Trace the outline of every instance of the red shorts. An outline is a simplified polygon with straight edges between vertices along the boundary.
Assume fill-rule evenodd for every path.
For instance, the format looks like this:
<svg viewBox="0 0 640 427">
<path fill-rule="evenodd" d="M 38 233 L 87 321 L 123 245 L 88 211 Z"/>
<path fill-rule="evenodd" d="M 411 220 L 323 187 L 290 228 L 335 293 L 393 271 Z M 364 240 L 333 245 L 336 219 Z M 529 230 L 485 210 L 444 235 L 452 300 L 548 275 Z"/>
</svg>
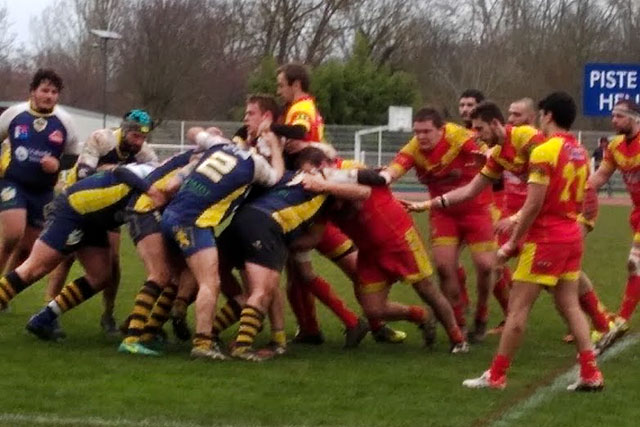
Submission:
<svg viewBox="0 0 640 427">
<path fill-rule="evenodd" d="M 412 284 L 429 277 L 434 273 L 426 250 L 416 229 L 412 226 L 405 234 L 403 243 L 398 242 L 393 244 L 395 249 L 389 252 L 360 250 L 358 254 L 357 267 L 358 283 L 362 293 L 377 293 L 399 280 Z"/>
<path fill-rule="evenodd" d="M 335 261 L 348 254 L 354 251 L 356 248 L 352 240 L 348 237 L 335 225 L 329 221 L 326 224 L 321 241 L 316 247 L 317 250 L 327 258 Z"/>
<path fill-rule="evenodd" d="M 514 281 L 534 283 L 546 286 L 555 286 L 560 279 L 567 280 L 577 280 L 581 270 L 581 263 L 583 251 L 583 242 L 581 239 L 570 242 L 556 243 L 542 243 L 531 241 L 525 241 L 513 277 Z"/>
<path fill-rule="evenodd" d="M 481 209 L 459 213 L 452 214 L 445 209 L 431 209 L 430 214 L 431 242 L 433 246 L 457 246 L 462 242 L 466 243 L 472 252 L 483 252 L 497 250 L 497 244 L 494 235 L 494 224 L 489 204 Z"/>
</svg>

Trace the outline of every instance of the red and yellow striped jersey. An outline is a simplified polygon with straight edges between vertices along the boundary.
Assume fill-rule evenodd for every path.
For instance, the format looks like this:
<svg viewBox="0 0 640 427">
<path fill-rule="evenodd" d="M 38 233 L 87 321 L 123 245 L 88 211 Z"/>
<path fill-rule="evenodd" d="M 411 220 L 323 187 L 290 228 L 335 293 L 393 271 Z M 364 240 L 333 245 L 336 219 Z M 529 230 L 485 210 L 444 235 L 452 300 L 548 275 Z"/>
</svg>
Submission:
<svg viewBox="0 0 640 427">
<path fill-rule="evenodd" d="M 483 154 L 477 143 L 473 132 L 459 125 L 452 123 L 445 123 L 443 138 L 429 151 L 425 151 L 420 148 L 417 138 L 413 137 L 397 154 L 389 167 L 402 175 L 414 167 L 420 182 L 427 186 L 431 197 L 436 197 L 470 182 L 481 169 Z M 480 204 L 485 205 L 492 201 L 491 189 L 488 188 L 471 200 L 452 208 L 458 210 L 465 210 L 474 205 Z"/>
<path fill-rule="evenodd" d="M 576 219 L 581 212 L 585 193 L 585 187 L 589 173 L 589 156 L 573 135 L 569 133 L 559 133 L 552 136 L 545 142 L 532 150 L 529 163 L 530 174 L 528 182 L 548 186 L 543 206 L 529 231 L 528 239 L 540 242 L 568 242 L 581 238 L 581 232 Z"/>
<path fill-rule="evenodd" d="M 613 170 L 617 169 L 621 172 L 623 179 L 630 194 L 635 207 L 640 207 L 640 133 L 630 140 L 627 140 L 624 135 L 618 135 L 609 143 L 605 151 L 603 160 L 600 166 Z"/>
<path fill-rule="evenodd" d="M 494 147 L 481 173 L 489 178 L 496 180 L 502 175 L 504 179 L 504 206 L 507 211 L 514 212 L 521 208 L 526 198 L 527 186 L 527 175 L 530 154 L 532 149 L 543 142 L 545 138 L 543 134 L 533 127 L 527 125 L 519 126 L 505 125 L 506 134 L 503 144 Z"/>
<path fill-rule="evenodd" d="M 300 125 L 304 126 L 307 132 L 303 141 L 313 141 L 320 142 L 324 141 L 324 124 L 323 119 L 318 110 L 314 99 L 310 96 L 305 96 L 293 102 L 288 108 L 284 116 L 284 124 L 293 126 Z"/>
</svg>

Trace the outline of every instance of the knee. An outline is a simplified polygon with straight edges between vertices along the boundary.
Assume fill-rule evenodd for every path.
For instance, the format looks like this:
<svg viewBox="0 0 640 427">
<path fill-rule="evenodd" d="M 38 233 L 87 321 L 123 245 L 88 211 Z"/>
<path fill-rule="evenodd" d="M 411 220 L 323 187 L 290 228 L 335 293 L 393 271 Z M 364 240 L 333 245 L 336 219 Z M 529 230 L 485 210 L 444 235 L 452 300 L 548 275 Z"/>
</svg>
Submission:
<svg viewBox="0 0 640 427">
<path fill-rule="evenodd" d="M 494 259 L 483 259 L 475 262 L 475 264 L 477 275 L 481 277 L 488 277 L 492 274 L 495 267 Z"/>
<path fill-rule="evenodd" d="M 22 236 L 7 233 L 3 237 L 0 242 L 0 250 L 6 253 L 10 253 L 13 252 L 20 242 Z"/>
<path fill-rule="evenodd" d="M 365 303 L 362 307 L 366 317 L 369 319 L 375 319 L 373 320 L 383 319 L 385 315 L 385 309 L 384 305 L 378 304 L 369 304 Z"/>
</svg>

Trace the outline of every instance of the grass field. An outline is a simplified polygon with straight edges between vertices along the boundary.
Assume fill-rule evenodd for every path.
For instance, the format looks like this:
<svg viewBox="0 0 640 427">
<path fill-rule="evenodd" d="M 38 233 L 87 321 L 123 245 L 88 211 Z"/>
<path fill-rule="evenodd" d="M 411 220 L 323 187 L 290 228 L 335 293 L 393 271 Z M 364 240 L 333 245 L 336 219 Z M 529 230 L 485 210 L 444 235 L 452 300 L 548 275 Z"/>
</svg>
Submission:
<svg viewBox="0 0 640 427">
<path fill-rule="evenodd" d="M 343 334 L 337 320 L 322 307 L 319 312 L 327 342 L 321 347 L 292 347 L 286 356 L 260 365 L 233 361 L 216 363 L 191 362 L 188 357 L 189 344 L 171 343 L 165 358 L 147 359 L 116 353 L 118 340 L 105 338 L 99 329 L 100 297 L 63 316 L 62 323 L 69 337 L 62 343 L 42 343 L 26 333 L 24 327 L 28 317 L 43 305 L 43 285 L 38 283 L 13 302 L 10 314 L 0 314 L 0 360 L 2 364 L 0 425 L 154 426 L 227 425 L 428 425 L 441 426 L 488 425 L 637 425 L 640 413 L 635 397 L 640 391 L 640 346 L 633 332 L 601 362 L 608 387 L 601 394 L 571 394 L 564 391 L 568 379 L 556 379 L 575 364 L 575 350 L 561 341 L 565 329 L 548 296 L 543 294 L 534 309 L 525 341 L 512 367 L 506 391 L 471 391 L 461 388 L 462 379 L 480 374 L 488 366 L 498 340 L 495 336 L 472 348 L 471 354 L 450 356 L 444 331 L 440 330 L 435 351 L 421 349 L 420 334 L 411 324 L 399 323 L 394 325 L 409 332 L 409 340 L 401 345 L 380 345 L 367 337 L 356 351 L 343 351 Z M 593 280 L 605 305 L 617 310 L 626 278 L 625 267 L 630 241 L 626 207 L 603 207 L 596 229 L 588 238 L 584 267 Z M 123 319 L 133 305 L 133 295 L 143 281 L 142 269 L 128 240 L 123 245 L 123 271 L 117 318 Z M 337 287 L 354 308 L 350 284 L 328 263 L 318 259 L 316 268 Z M 418 301 L 407 286 L 396 285 L 391 295 L 399 301 Z M 499 308 L 492 300 L 492 323 L 500 320 Z M 287 331 L 292 336 L 296 327 L 289 316 Z M 420 229 L 425 230 L 424 220 L 419 219 Z"/>
</svg>

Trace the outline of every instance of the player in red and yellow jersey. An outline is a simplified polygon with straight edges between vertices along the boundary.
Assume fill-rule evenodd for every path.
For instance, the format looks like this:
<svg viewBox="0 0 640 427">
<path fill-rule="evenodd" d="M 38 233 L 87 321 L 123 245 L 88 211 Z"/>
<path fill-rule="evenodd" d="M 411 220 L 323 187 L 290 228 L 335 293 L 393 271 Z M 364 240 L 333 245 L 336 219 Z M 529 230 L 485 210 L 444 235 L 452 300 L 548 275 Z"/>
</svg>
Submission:
<svg viewBox="0 0 640 427">
<path fill-rule="evenodd" d="M 345 346 L 350 347 L 355 346 L 364 337 L 368 328 L 364 319 L 358 319 L 357 315 L 347 307 L 328 282 L 314 273 L 309 253 L 292 253 L 288 266 L 288 298 L 299 325 L 299 330 L 293 342 L 300 343 L 321 344 L 324 340 L 317 321 L 313 296 L 317 297 L 337 315 L 345 326 L 347 331 Z M 287 105 L 283 118 L 283 124 L 304 132 L 304 136 L 295 141 L 288 142 L 284 150 L 288 151 L 286 159 L 288 165 L 295 163 L 296 153 L 300 152 L 301 148 L 312 142 L 324 142 L 324 122 L 318 110 L 314 98 L 309 94 L 310 79 L 306 68 L 300 64 L 290 63 L 279 68 L 277 74 L 277 86 L 278 94 Z M 351 240 L 332 224 L 327 224 L 322 239 L 317 248 L 321 253 L 339 266 L 351 279 L 355 280 L 357 249 Z"/>
<path fill-rule="evenodd" d="M 391 286 L 399 279 L 412 285 L 422 300 L 429 304 L 447 331 L 451 344 L 451 353 L 464 353 L 468 351 L 468 346 L 455 318 L 452 308 L 448 300 L 431 282 L 432 270 L 427 253 L 411 218 L 400 203 L 392 194 L 387 185 L 372 187 L 371 194 L 367 200 L 357 205 L 349 204 L 332 216 L 335 223 L 353 239 L 358 246 L 357 275 L 358 279 L 356 292 L 368 318 L 380 321 L 385 320 L 405 320 L 415 323 L 423 332 L 425 343 L 429 347 L 434 344 L 435 320 L 420 306 L 408 306 L 387 300 Z"/>
<path fill-rule="evenodd" d="M 478 295 L 475 323 L 478 330 L 486 327 L 488 314 L 487 303 L 493 282 L 492 274 L 495 263 L 495 254 L 496 244 L 493 233 L 493 223 L 490 211 L 490 206 L 492 199 L 491 191 L 488 187 L 475 197 L 449 210 L 434 210 L 430 212 L 431 239 L 433 255 L 444 290 L 451 302 L 459 325 L 464 326 L 464 306 L 460 296 L 460 287 L 458 279 L 459 246 L 461 242 L 468 244 L 477 273 Z M 386 170 L 381 173 L 390 183 L 415 167 L 419 180 L 428 187 L 430 195 L 433 198 L 469 183 L 480 170 L 485 160 L 484 155 L 479 151 L 473 132 L 453 123 L 444 123 L 440 114 L 433 108 L 423 108 L 416 113 L 413 126 L 415 135 L 396 156 Z"/>
<path fill-rule="evenodd" d="M 491 152 L 485 165 L 478 175 L 466 185 L 449 192 L 437 198 L 424 202 L 411 203 L 407 207 L 415 212 L 432 208 L 436 210 L 445 210 L 476 197 L 509 172 L 514 180 L 522 182 L 528 170 L 529 155 L 532 148 L 542 142 L 545 138 L 538 130 L 530 126 L 517 126 L 505 125 L 503 116 L 499 108 L 494 102 L 482 101 L 470 114 L 473 129 L 479 138 L 491 147 Z M 494 288 L 494 293 L 506 316 L 508 299 L 508 287 L 511 281 L 511 273 L 508 266 L 502 266 L 497 272 L 497 278 Z M 510 216 L 514 215 L 522 206 L 526 197 L 526 187 L 523 195 L 520 191 L 512 192 L 505 189 L 500 214 L 508 222 Z M 497 237 L 500 244 L 505 243 L 509 237 L 509 232 L 500 232 Z M 482 339 L 479 335 L 476 339 Z"/>
<path fill-rule="evenodd" d="M 578 298 L 578 282 L 583 250 L 583 238 L 577 218 L 581 212 L 589 169 L 589 156 L 569 130 L 576 116 L 576 104 L 567 93 L 557 92 L 546 97 L 539 104 L 541 129 L 549 139 L 532 150 L 529 161 L 529 180 L 527 198 L 521 212 L 519 221 L 508 242 L 499 249 L 498 261 L 504 262 L 516 253 L 520 242 L 524 239 L 523 249 L 516 268 L 510 299 L 510 308 L 497 352 L 490 368 L 481 377 L 464 381 L 463 386 L 471 388 L 504 388 L 506 384 L 506 373 L 522 337 L 530 310 L 544 286 L 553 293 L 557 309 L 566 321 L 575 337 L 576 346 L 579 353 L 580 375 L 577 382 L 569 386 L 569 390 L 582 391 L 601 390 L 605 383 L 596 363 L 594 347 L 590 340 L 588 324 L 580 308 Z"/>
<path fill-rule="evenodd" d="M 589 185 L 596 193 L 601 186 L 605 184 L 617 169 L 621 172 L 626 186 L 632 200 L 633 208 L 630 218 L 630 223 L 633 233 L 633 241 L 628 260 L 628 279 L 619 313 L 620 318 L 616 320 L 616 326 L 612 328 L 613 340 L 628 330 L 627 322 L 633 313 L 640 298 L 640 106 L 631 100 L 621 100 L 614 107 L 612 114 L 612 124 L 618 135 L 609 144 L 605 151 L 603 160 L 598 169 L 589 180 Z"/>
</svg>

